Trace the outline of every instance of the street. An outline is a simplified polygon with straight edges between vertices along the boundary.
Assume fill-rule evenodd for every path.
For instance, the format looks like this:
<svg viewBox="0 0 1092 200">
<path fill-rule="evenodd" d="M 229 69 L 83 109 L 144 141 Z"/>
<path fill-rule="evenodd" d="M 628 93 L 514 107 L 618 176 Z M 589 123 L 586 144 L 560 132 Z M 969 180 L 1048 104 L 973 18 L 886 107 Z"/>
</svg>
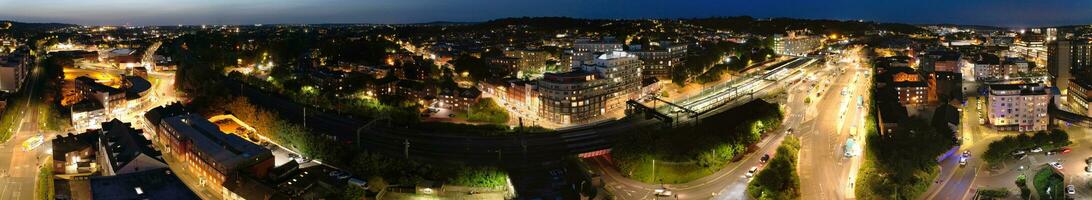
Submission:
<svg viewBox="0 0 1092 200">
<path fill-rule="evenodd" d="M 819 74 L 820 80 L 827 80 L 825 74 L 832 73 L 834 76 L 830 85 L 824 92 L 819 92 L 817 99 L 809 107 L 808 115 L 814 115 L 813 119 L 823 119 L 808 121 L 798 128 L 802 143 L 799 165 L 797 170 L 800 176 L 802 195 L 803 199 L 850 199 L 854 197 L 853 179 L 860 164 L 861 150 L 864 145 L 862 134 L 858 134 L 862 128 L 865 109 L 857 105 L 858 98 L 867 98 L 870 77 L 865 76 L 865 72 L 871 71 L 861 66 L 860 47 L 846 52 L 847 58 L 836 60 L 834 66 L 828 66 L 826 71 Z M 848 158 L 845 156 L 847 139 L 851 137 L 855 139 L 857 147 L 852 150 L 858 154 Z M 813 95 L 814 91 L 806 87 L 794 88 L 794 92 L 798 92 Z"/>
</svg>

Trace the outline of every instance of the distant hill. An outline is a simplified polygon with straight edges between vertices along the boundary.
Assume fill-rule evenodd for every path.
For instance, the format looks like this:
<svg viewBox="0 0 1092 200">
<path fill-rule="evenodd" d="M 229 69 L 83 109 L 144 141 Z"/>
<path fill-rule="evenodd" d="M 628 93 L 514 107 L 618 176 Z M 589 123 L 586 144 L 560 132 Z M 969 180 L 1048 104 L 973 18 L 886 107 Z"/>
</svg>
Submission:
<svg viewBox="0 0 1092 200">
<path fill-rule="evenodd" d="M 856 21 L 824 20 L 781 18 L 759 19 L 747 16 L 738 16 L 736 17 L 721 17 L 689 19 L 694 24 L 709 28 L 757 34 L 771 34 L 784 33 L 789 30 L 794 30 L 807 29 L 817 33 L 826 33 L 859 34 L 872 30 L 883 30 L 901 33 L 922 33 L 927 31 L 915 25 L 896 23 L 883 23 L 867 21 Z"/>
<path fill-rule="evenodd" d="M 33 34 L 64 28 L 78 26 L 78 25 L 58 23 L 29 23 L 6 20 L 0 20 L 0 33 L 5 34 L 9 34 L 17 37 L 26 36 Z"/>
<path fill-rule="evenodd" d="M 736 17 L 722 17 L 679 19 L 684 22 L 693 24 L 708 28 L 756 34 L 773 34 L 784 33 L 788 30 L 808 29 L 818 33 L 852 33 L 859 34 L 871 30 L 884 30 L 902 33 L 917 33 L 927 31 L 915 25 L 896 23 L 884 23 L 865 21 L 815 20 L 809 19 L 776 18 L 768 19 L 758 19 L 747 16 L 738 16 Z M 635 20 L 584 19 L 565 17 L 522 17 L 518 18 L 505 18 L 492 20 L 472 25 L 467 28 L 494 28 L 514 25 L 540 29 L 572 29 L 576 28 L 589 31 L 623 28 L 627 27 L 611 27 L 619 24 L 613 22 L 640 21 Z"/>
</svg>

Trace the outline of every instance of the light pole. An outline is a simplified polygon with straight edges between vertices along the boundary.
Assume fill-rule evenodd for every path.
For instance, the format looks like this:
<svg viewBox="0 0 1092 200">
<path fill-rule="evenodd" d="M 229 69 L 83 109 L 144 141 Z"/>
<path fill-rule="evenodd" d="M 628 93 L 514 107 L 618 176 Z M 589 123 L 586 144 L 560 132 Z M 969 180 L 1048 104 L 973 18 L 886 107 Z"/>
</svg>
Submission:
<svg viewBox="0 0 1092 200">
<path fill-rule="evenodd" d="M 404 155 L 407 160 L 409 157 L 409 151 L 410 143 L 407 138 L 403 143 L 404 145 Z"/>
</svg>

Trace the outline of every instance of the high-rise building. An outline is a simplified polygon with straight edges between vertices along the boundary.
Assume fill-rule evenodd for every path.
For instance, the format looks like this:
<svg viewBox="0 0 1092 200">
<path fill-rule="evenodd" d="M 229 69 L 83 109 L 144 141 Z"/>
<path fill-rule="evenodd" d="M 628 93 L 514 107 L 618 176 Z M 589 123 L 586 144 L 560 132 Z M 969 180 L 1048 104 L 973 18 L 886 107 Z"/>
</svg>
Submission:
<svg viewBox="0 0 1092 200">
<path fill-rule="evenodd" d="M 1092 43 L 1087 39 L 1080 39 L 1078 40 L 1058 40 L 1048 45 L 1048 57 L 1047 68 L 1053 82 L 1053 86 L 1057 87 L 1063 95 L 1067 94 L 1068 81 L 1076 74 L 1092 70 Z"/>
<path fill-rule="evenodd" d="M 1040 84 L 995 84 L 989 86 L 987 117 L 990 125 L 999 130 L 1006 130 L 1026 132 L 1027 131 L 1040 131 L 1047 130 L 1049 116 L 1047 115 L 1050 98 L 1049 92 L 1046 87 Z"/>
<path fill-rule="evenodd" d="M 608 113 L 625 109 L 625 101 L 637 98 L 640 90 L 641 62 L 637 57 L 624 52 L 614 51 L 597 56 L 593 61 L 587 62 L 574 71 L 562 73 L 546 73 L 539 82 L 538 87 L 541 101 L 540 117 L 556 123 L 563 124 L 584 123 L 593 121 Z"/>
</svg>

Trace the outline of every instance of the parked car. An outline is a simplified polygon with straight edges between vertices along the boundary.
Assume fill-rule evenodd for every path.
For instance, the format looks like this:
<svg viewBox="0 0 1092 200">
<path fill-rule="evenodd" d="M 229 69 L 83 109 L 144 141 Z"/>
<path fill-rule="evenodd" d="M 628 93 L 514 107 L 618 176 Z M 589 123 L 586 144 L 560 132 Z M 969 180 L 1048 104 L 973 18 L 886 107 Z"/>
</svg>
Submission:
<svg viewBox="0 0 1092 200">
<path fill-rule="evenodd" d="M 1091 173 L 1092 173 L 1092 166 L 1086 166 L 1085 169 L 1086 172 Z"/>
<path fill-rule="evenodd" d="M 1013 151 L 1012 155 L 1017 156 L 1026 154 L 1026 152 L 1022 150 L 1018 150 L 1014 152 Z"/>
<path fill-rule="evenodd" d="M 755 167 L 750 168 L 746 174 L 744 175 L 748 178 L 750 178 L 754 176 L 758 169 L 758 166 L 753 166 Z"/>
<path fill-rule="evenodd" d="M 1063 167 L 1061 163 L 1059 162 L 1052 162 L 1048 163 L 1048 164 L 1055 168 L 1059 170 L 1063 169 Z"/>
<path fill-rule="evenodd" d="M 1043 151 L 1044 150 L 1040 147 L 1035 147 L 1031 149 L 1030 148 L 1030 152 L 1034 153 L 1038 153 Z"/>
<path fill-rule="evenodd" d="M 1062 154 L 1066 154 L 1072 151 L 1073 150 L 1069 147 L 1063 147 L 1057 150 L 1054 150 L 1060 152 Z"/>
<path fill-rule="evenodd" d="M 1066 188 L 1067 193 L 1071 195 L 1076 194 L 1075 187 L 1074 185 L 1068 185 Z"/>
</svg>

